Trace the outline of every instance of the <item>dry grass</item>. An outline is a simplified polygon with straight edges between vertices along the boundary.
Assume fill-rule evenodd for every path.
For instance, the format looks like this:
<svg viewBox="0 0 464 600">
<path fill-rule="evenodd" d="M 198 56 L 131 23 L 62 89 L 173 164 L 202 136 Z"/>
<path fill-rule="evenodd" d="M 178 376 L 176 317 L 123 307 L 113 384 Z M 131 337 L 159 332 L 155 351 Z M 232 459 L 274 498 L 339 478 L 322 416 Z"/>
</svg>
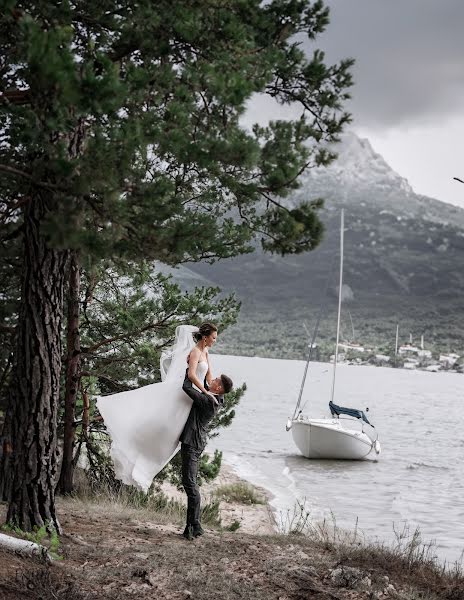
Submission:
<svg viewBox="0 0 464 600">
<path fill-rule="evenodd" d="M 158 522 L 181 524 L 186 520 L 186 504 L 176 499 L 169 498 L 160 490 L 147 493 L 142 492 L 131 486 L 119 485 L 115 487 L 107 484 L 90 485 L 83 471 L 79 471 L 76 478 L 75 492 L 72 497 L 75 501 L 107 509 L 125 515 L 136 514 L 143 515 L 147 518 L 153 518 L 155 514 Z M 202 504 L 202 521 L 207 525 L 219 527 L 221 523 L 218 502 L 214 501 Z"/>
<path fill-rule="evenodd" d="M 391 546 L 366 542 L 356 529 L 350 532 L 340 529 L 333 518 L 315 525 L 304 502 L 296 505 L 293 511 L 281 516 L 282 533 L 260 536 L 227 531 L 206 525 L 206 534 L 190 543 L 183 538 L 184 507 L 167 499 L 148 500 L 127 489 L 117 492 L 103 489 L 98 492 L 80 487 L 80 497 L 58 499 L 58 509 L 64 532 L 59 550 L 64 559 L 47 567 L 34 559 L 23 559 L 11 554 L 0 554 L 0 600 L 125 600 L 129 598 L 167 600 L 239 600 L 330 600 L 464 600 L 464 578 L 460 564 L 447 569 L 436 560 L 432 545 L 422 543 L 419 532 L 405 529 L 397 533 L 396 543 Z M 233 486 L 242 496 L 244 488 Z"/>
<path fill-rule="evenodd" d="M 393 548 L 362 544 L 358 533 L 348 534 L 338 529 L 334 522 L 313 526 L 310 535 L 280 534 L 261 536 L 232 533 L 206 527 L 206 535 L 190 543 L 181 536 L 182 527 L 169 521 L 169 515 L 144 507 L 136 508 L 121 500 L 72 498 L 58 500 L 59 513 L 65 533 L 62 537 L 60 551 L 65 559 L 48 567 L 30 559 L 21 559 L 11 554 L 0 557 L 0 599 L 5 600 L 69 600 L 120 600 L 135 597 L 139 600 L 178 600 L 190 598 L 197 600 L 300 600 L 309 598 L 317 600 L 462 600 L 464 596 L 464 579 L 460 570 L 450 571 L 439 567 L 422 547 L 417 536 L 400 536 L 400 542 Z"/>
<path fill-rule="evenodd" d="M 214 492 L 214 496 L 220 500 L 241 504 L 250 505 L 265 504 L 265 498 L 257 492 L 257 490 L 250 484 L 243 482 L 237 482 L 239 483 L 226 484 L 219 486 Z"/>
<path fill-rule="evenodd" d="M 365 566 L 374 562 L 380 568 L 405 585 L 412 583 L 422 590 L 426 590 L 429 595 L 434 595 L 444 600 L 464 600 L 464 573 L 462 559 L 452 564 L 448 564 L 439 560 L 436 553 L 435 545 L 431 542 L 423 542 L 419 528 L 412 530 L 406 525 L 403 530 L 395 532 L 396 542 L 390 545 L 378 542 L 372 543 L 366 542 L 354 544 L 340 543 L 332 545 L 332 549 L 343 561 L 354 562 L 358 565 Z"/>
<path fill-rule="evenodd" d="M 8 567 L 7 573 L 0 566 L 0 600 L 85 600 L 85 596 L 80 591 L 76 583 L 58 568 L 54 568 L 42 563 L 38 559 L 30 558 L 26 560 L 17 558 L 15 563 L 12 554 L 0 551 L 0 564 Z"/>
<path fill-rule="evenodd" d="M 394 528 L 395 542 L 391 545 L 377 541 L 373 542 L 366 539 L 356 526 L 353 530 L 345 530 L 338 527 L 334 515 L 320 522 L 313 521 L 307 502 L 304 500 L 295 504 L 293 509 L 280 514 L 278 521 L 279 532 L 293 537 L 302 536 L 311 539 L 314 543 L 332 553 L 340 564 L 348 565 L 352 564 L 367 569 L 375 565 L 406 588 L 412 585 L 420 589 L 409 589 L 404 596 L 404 600 L 427 600 L 431 598 L 439 598 L 445 600 L 464 600 L 464 552 L 460 561 L 451 564 L 438 560 L 434 542 L 423 542 L 419 527 L 412 531 L 407 524 L 400 530 Z"/>
</svg>

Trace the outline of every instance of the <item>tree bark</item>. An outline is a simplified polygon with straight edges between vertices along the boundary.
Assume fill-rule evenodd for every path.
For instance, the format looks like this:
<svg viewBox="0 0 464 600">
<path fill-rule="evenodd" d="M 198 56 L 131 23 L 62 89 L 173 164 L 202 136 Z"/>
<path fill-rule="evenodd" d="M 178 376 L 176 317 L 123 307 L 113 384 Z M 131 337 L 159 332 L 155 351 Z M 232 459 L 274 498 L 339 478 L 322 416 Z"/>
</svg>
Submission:
<svg viewBox="0 0 464 600">
<path fill-rule="evenodd" d="M 11 494 L 12 473 L 10 468 L 12 453 L 11 435 L 12 419 L 12 406 L 10 400 L 5 416 L 5 420 L 3 426 L 2 434 L 0 438 L 2 447 L 1 449 L 0 470 L 0 500 L 8 502 Z"/>
<path fill-rule="evenodd" d="M 25 208 L 24 223 L 24 264 L 15 361 L 11 394 L 12 407 L 11 428 L 12 453 L 11 458 L 11 493 L 6 520 L 26 531 L 45 525 L 61 530 L 56 514 L 54 495 L 57 478 L 58 459 L 57 436 L 57 422 L 59 399 L 62 345 L 61 340 L 61 330 L 63 311 L 63 297 L 68 263 L 69 251 L 53 248 L 48 243 L 43 228 L 44 220 L 53 209 L 53 197 L 42 191 L 37 191 Z"/>
<path fill-rule="evenodd" d="M 77 253 L 73 252 L 71 256 L 69 274 L 68 303 L 67 334 L 66 384 L 65 389 L 65 404 L 63 450 L 63 457 L 60 476 L 59 489 L 62 494 L 70 494 L 73 490 L 74 462 L 73 458 L 75 441 L 75 413 L 76 401 L 80 383 L 80 371 L 81 357 L 79 323 L 80 315 L 80 267 Z"/>
</svg>

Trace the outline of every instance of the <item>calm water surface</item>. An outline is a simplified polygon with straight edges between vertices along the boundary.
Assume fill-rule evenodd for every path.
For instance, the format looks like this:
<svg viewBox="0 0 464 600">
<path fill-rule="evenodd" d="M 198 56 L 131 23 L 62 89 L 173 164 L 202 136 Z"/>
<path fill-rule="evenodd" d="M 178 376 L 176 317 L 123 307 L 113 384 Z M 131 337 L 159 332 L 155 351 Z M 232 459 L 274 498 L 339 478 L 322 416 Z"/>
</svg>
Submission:
<svg viewBox="0 0 464 600">
<path fill-rule="evenodd" d="M 464 431 L 462 424 L 464 375 L 433 373 L 375 367 L 338 365 L 335 404 L 364 409 L 369 406 L 369 418 L 376 427 L 383 448 L 379 461 L 336 461 L 308 460 L 300 455 L 290 432 L 285 431 L 286 419 L 294 413 L 305 362 L 215 355 L 212 370 L 229 374 L 236 384 L 246 381 L 248 388 L 231 426 L 221 432 L 212 445 L 224 451 L 224 458 L 242 477 L 266 488 L 275 495 L 272 503 L 278 521 L 284 519 L 289 509 L 293 511 L 296 500 L 307 502 L 314 519 L 334 516 L 338 526 L 353 530 L 356 524 L 369 537 L 389 541 L 395 539 L 393 528 L 401 531 L 406 524 L 412 530 L 419 526 L 424 542 L 435 541 L 438 558 L 449 561 L 459 560 L 464 548 Z M 308 401 L 306 412 L 315 417 L 327 416 L 332 366 L 315 362 L 310 368 L 303 399 Z"/>
</svg>

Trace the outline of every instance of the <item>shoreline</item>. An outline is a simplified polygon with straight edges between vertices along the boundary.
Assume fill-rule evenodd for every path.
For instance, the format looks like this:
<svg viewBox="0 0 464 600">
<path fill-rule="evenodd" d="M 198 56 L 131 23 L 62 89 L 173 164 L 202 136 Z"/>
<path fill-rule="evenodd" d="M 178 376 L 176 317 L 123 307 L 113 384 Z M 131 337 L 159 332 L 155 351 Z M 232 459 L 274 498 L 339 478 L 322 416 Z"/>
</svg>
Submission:
<svg viewBox="0 0 464 600">
<path fill-rule="evenodd" d="M 464 367 L 456 368 L 450 368 L 437 363 L 424 366 L 419 366 L 415 364 L 412 366 L 405 366 L 414 364 L 406 362 L 401 366 L 397 366 L 387 362 L 371 362 L 367 361 L 357 362 L 356 359 L 346 359 L 342 361 L 338 361 L 337 366 L 346 366 L 383 368 L 391 370 L 417 371 L 426 372 L 433 374 L 464 374 Z M 214 356 L 226 356 L 244 358 L 254 358 L 262 360 L 289 361 L 306 363 L 306 357 L 292 357 L 263 356 L 255 354 L 235 354 L 228 352 L 216 351 Z M 333 360 L 311 360 L 311 364 L 324 364 L 333 368 Z M 427 367 L 440 367 L 432 369 Z"/>
<path fill-rule="evenodd" d="M 205 535 L 188 542 L 182 535 L 185 516 L 177 508 L 172 512 L 128 504 L 115 497 L 59 497 L 56 505 L 63 528 L 55 558 L 49 564 L 37 557 L 21 556 L 0 547 L 0 597 L 5 600 L 117 600 L 133 597 L 145 600 L 233 600 L 243 598 L 258 600 L 299 600 L 312 597 L 322 600 L 455 600 L 464 596 L 464 576 L 462 568 L 444 570 L 427 550 L 417 546 L 413 540 L 402 548 L 392 548 L 329 528 L 313 530 L 305 533 L 297 528 L 286 534 L 275 530 L 269 507 L 270 494 L 238 476 L 225 460 L 218 477 L 201 488 L 203 502 L 208 502 L 217 490 L 226 485 L 246 484 L 262 495 L 264 505 L 221 501 L 222 526 L 205 526 Z M 174 487 L 164 486 L 164 492 L 185 503 L 185 494 Z M 0 502 L 0 520 L 5 518 L 7 505 Z M 227 523 L 240 522 L 240 528 L 227 529 Z M 51 541 L 42 537 L 41 542 L 50 547 Z M 8 532 L 14 538 L 22 532 Z"/>
<path fill-rule="evenodd" d="M 189 542 L 182 537 L 178 514 L 168 514 L 121 504 L 110 499 L 60 498 L 57 506 L 64 531 L 59 540 L 58 555 L 49 564 L 38 557 L 22 556 L 0 547 L 0 597 L 4 600 L 118 600 L 134 597 L 145 600 L 233 600 L 243 598 L 258 600 L 300 600 L 305 597 L 326 600 L 456 600 L 464 595 L 464 578 L 462 569 L 443 570 L 430 555 L 413 544 L 401 549 L 390 549 L 383 545 L 364 544 L 361 540 L 343 540 L 328 530 L 317 535 L 298 535 L 298 531 L 288 534 L 257 535 L 240 529 L 233 531 L 208 527 L 204 536 Z M 226 468 L 222 480 L 237 481 L 237 477 Z M 4 517 L 7 505 L 0 503 L 0 517 Z M 41 542 L 49 545 L 51 541 L 42 537 Z"/>
</svg>

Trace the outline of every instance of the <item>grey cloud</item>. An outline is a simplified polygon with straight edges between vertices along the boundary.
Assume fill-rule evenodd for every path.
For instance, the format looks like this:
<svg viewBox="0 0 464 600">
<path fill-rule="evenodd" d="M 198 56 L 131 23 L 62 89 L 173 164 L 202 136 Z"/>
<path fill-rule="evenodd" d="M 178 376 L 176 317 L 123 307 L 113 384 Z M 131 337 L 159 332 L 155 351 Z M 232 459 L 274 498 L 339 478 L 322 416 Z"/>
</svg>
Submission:
<svg viewBox="0 0 464 600">
<path fill-rule="evenodd" d="M 325 50 L 328 63 L 344 57 L 352 57 L 357 60 L 353 72 L 355 84 L 352 90 L 353 98 L 348 107 L 354 118 L 354 125 L 381 128 L 396 127 L 405 123 L 417 123 L 430 121 L 444 115 L 462 111 L 464 96 L 464 0 L 330 0 L 326 3 L 331 7 L 331 22 L 326 31 L 314 42 L 314 47 Z M 305 45 L 309 51 L 312 47 L 307 41 Z"/>
</svg>

